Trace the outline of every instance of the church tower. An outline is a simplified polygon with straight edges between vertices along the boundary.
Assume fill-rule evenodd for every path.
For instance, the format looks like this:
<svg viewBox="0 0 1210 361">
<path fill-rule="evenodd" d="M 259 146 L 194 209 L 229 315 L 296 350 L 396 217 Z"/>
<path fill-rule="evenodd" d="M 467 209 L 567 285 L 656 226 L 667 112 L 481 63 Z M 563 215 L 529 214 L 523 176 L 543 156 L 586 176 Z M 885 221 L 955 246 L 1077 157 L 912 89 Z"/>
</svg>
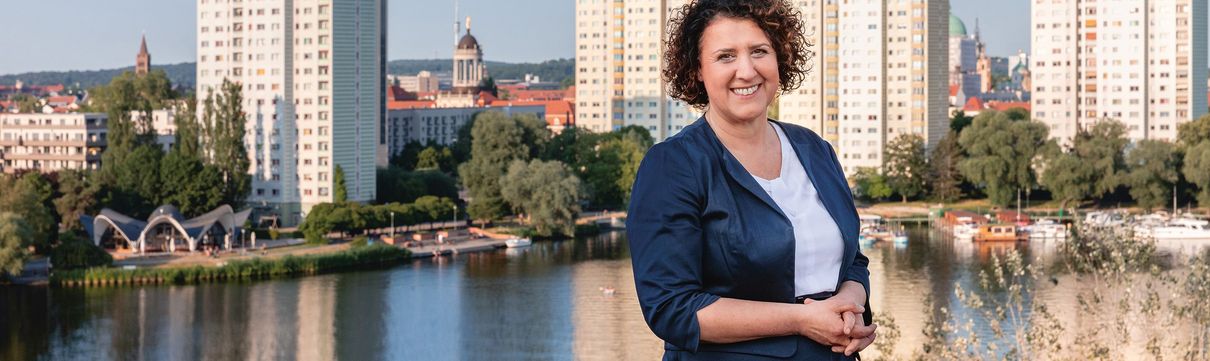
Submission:
<svg viewBox="0 0 1210 361">
<path fill-rule="evenodd" d="M 135 71 L 136 75 L 141 76 L 148 74 L 150 70 L 151 57 L 147 50 L 145 35 L 142 38 L 139 52 L 136 57 L 136 64 Z"/>
</svg>

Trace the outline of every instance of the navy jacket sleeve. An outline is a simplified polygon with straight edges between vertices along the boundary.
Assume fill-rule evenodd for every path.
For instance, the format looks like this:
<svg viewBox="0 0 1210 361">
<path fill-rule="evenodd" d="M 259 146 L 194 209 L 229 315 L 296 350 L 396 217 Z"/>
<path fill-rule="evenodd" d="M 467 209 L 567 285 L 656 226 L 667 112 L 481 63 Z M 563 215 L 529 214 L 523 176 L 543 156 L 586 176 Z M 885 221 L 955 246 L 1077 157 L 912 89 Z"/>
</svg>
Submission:
<svg viewBox="0 0 1210 361">
<path fill-rule="evenodd" d="M 654 144 L 641 163 L 633 187 L 626 225 L 638 297 L 645 319 L 654 334 L 674 346 L 686 351 L 697 352 L 701 333 L 695 312 L 717 301 L 719 296 L 704 292 L 702 288 L 702 274 L 703 240 L 700 214 L 704 200 L 703 187 L 688 165 L 688 154 L 676 144 L 664 143 Z"/>
<path fill-rule="evenodd" d="M 870 283 L 869 260 L 858 247 L 854 260 L 847 269 L 847 273 L 843 276 L 845 281 L 854 281 L 860 283 L 863 287 L 867 296 L 865 301 L 863 318 L 866 324 L 872 324 L 872 311 L 869 304 L 870 294 Z M 834 170 L 843 180 L 844 176 L 844 172 L 832 147 L 825 142 L 823 148 L 828 150 L 829 159 L 833 166 Z M 853 219 L 859 219 L 855 207 L 849 207 L 852 211 L 852 215 Z M 846 191 L 848 191 L 847 198 L 851 201 L 853 197 L 851 189 Z M 847 184 L 847 182 L 842 182 L 842 184 Z"/>
</svg>

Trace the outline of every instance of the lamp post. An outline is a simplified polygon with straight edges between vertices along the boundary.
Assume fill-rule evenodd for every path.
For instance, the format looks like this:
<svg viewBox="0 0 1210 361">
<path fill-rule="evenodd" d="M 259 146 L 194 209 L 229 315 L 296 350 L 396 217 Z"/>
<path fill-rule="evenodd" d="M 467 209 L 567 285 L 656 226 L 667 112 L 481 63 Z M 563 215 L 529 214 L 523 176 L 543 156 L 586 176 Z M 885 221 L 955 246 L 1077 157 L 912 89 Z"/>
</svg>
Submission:
<svg viewBox="0 0 1210 361">
<path fill-rule="evenodd" d="M 457 228 L 457 216 L 458 208 L 456 204 L 454 204 L 453 207 L 454 212 L 453 217 L 455 223 L 454 227 Z"/>
<path fill-rule="evenodd" d="M 395 212 L 391 211 L 391 236 L 392 242 L 394 242 L 395 234 L 395 227 L 394 222 Z"/>
</svg>

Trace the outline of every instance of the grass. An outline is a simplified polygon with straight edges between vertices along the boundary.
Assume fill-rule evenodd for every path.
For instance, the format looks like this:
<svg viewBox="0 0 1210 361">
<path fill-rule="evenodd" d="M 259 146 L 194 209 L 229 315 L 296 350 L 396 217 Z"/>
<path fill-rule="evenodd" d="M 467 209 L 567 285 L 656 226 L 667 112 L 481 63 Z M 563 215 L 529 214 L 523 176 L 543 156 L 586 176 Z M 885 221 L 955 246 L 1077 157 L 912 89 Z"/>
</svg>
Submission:
<svg viewBox="0 0 1210 361">
<path fill-rule="evenodd" d="M 367 246 L 351 248 L 337 253 L 296 256 L 288 255 L 273 259 L 256 258 L 249 260 L 240 260 L 228 262 L 221 266 L 200 266 L 169 268 L 143 268 L 131 270 L 109 267 L 102 267 L 79 270 L 56 271 L 50 278 L 50 284 L 61 286 L 98 286 L 153 283 L 182 284 L 191 284 L 209 282 L 264 279 L 269 278 L 320 274 L 339 270 L 395 264 L 408 259 L 411 253 L 407 250 L 383 244 L 376 244 Z"/>
</svg>

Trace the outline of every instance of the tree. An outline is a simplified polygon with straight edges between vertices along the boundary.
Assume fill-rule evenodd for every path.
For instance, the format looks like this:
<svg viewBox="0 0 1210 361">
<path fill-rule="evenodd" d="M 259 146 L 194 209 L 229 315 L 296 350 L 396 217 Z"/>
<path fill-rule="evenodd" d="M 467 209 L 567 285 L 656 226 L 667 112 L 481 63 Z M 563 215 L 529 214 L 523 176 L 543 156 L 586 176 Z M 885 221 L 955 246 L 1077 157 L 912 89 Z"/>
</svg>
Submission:
<svg viewBox="0 0 1210 361">
<path fill-rule="evenodd" d="M 959 162 L 959 168 L 965 178 L 983 187 L 993 204 L 1006 205 L 1010 203 L 1016 191 L 1023 190 L 1028 195 L 1037 182 L 1037 176 L 1034 167 L 1047 143 L 1048 133 L 1046 125 L 1027 120 L 1028 113 L 1014 110 L 1002 112 L 986 110 L 974 118 L 971 126 L 962 131 L 959 141 L 968 157 Z"/>
<path fill-rule="evenodd" d="M 183 102 L 183 106 L 177 111 L 175 118 L 175 124 L 176 128 L 174 145 L 172 150 L 179 153 L 181 157 L 204 160 L 200 142 L 201 132 L 201 127 L 197 119 L 197 98 L 191 95 Z"/>
<path fill-rule="evenodd" d="M 428 146 L 418 155 L 415 169 L 420 170 L 426 169 L 431 170 L 452 171 L 454 164 L 454 159 L 452 151 L 446 147 Z"/>
<path fill-rule="evenodd" d="M 345 174 L 340 166 L 336 165 L 335 167 L 333 180 L 334 186 L 334 202 L 338 203 L 347 201 L 347 189 L 346 185 Z"/>
<path fill-rule="evenodd" d="M 163 157 L 163 150 L 158 145 L 139 145 L 122 160 L 111 164 L 103 163 L 102 175 L 108 175 L 103 178 L 104 186 L 102 193 L 102 203 L 119 212 L 137 218 L 145 218 L 158 204 L 163 191 L 160 182 L 160 161 Z"/>
<path fill-rule="evenodd" d="M 251 185 L 251 179 L 249 174 L 250 162 L 244 142 L 246 123 L 246 116 L 242 108 L 242 87 L 237 83 L 224 79 L 218 94 L 209 93 L 205 106 L 206 112 L 203 124 L 203 139 L 208 140 L 205 149 L 211 153 L 207 163 L 216 165 L 223 177 L 223 185 L 224 203 L 234 205 L 242 204 L 249 192 Z"/>
<path fill-rule="evenodd" d="M 1172 193 L 1175 185 L 1179 180 L 1180 158 L 1175 146 L 1170 142 L 1149 139 L 1139 141 L 1134 149 L 1125 156 L 1129 171 L 1126 178 L 1127 183 L 1130 187 L 1130 194 L 1144 209 L 1163 208 Z"/>
<path fill-rule="evenodd" d="M 377 174 L 377 203 L 410 203 L 423 196 L 430 195 L 454 199 L 458 198 L 458 191 L 456 181 L 444 173 L 433 170 L 409 172 L 394 166 L 386 168 L 379 168 Z"/>
<path fill-rule="evenodd" d="M 1195 146 L 1204 141 L 1210 140 L 1210 114 L 1206 114 L 1193 121 L 1183 123 L 1178 126 L 1178 134 L 1177 145 L 1183 147 L 1187 148 Z"/>
<path fill-rule="evenodd" d="M 1124 182 L 1126 169 L 1124 152 L 1126 146 L 1129 142 L 1125 135 L 1126 127 L 1121 123 L 1114 120 L 1103 120 L 1095 124 L 1086 131 L 1078 132 L 1073 142 L 1074 149 L 1082 162 L 1089 163 L 1092 168 L 1095 182 L 1093 190 L 1090 196 L 1098 198 L 1112 192 Z"/>
<path fill-rule="evenodd" d="M 580 212 L 579 201 L 581 196 L 579 179 L 570 173 L 562 162 L 535 160 L 528 163 L 521 160 L 515 160 L 510 164 L 508 172 L 501 182 L 502 186 L 501 192 L 503 199 L 519 213 L 524 214 L 539 235 L 550 235 L 556 231 L 568 236 L 573 236 L 575 229 L 575 216 Z"/>
<path fill-rule="evenodd" d="M 212 210 L 222 204 L 223 198 L 223 182 L 221 173 L 216 166 L 203 164 L 199 159 L 190 157 L 174 150 L 162 158 L 160 166 L 160 179 L 164 192 L 161 196 L 160 203 L 176 205 L 183 214 L 190 216 L 196 216 Z"/>
<path fill-rule="evenodd" d="M 500 180 L 505 174 L 509 163 L 514 160 L 530 160 L 531 149 L 526 143 L 526 127 L 522 125 L 514 118 L 510 118 L 499 112 L 490 111 L 477 114 L 472 131 L 472 147 L 470 160 L 459 167 L 459 173 L 470 197 L 468 212 L 474 219 L 489 220 L 497 218 L 505 214 L 506 206 L 500 194 Z"/>
<path fill-rule="evenodd" d="M 878 172 L 876 168 L 866 167 L 860 167 L 853 177 L 856 188 L 855 192 L 856 196 L 865 198 L 869 200 L 874 200 L 883 199 L 891 196 L 894 192 L 887 184 L 885 177 Z"/>
<path fill-rule="evenodd" d="M 17 111 L 23 113 L 42 113 L 42 104 L 39 98 L 25 94 L 18 94 L 10 98 L 10 101 L 16 102 L 17 106 Z"/>
<path fill-rule="evenodd" d="M 0 193 L 0 212 L 9 212 L 14 214 L 23 221 L 29 232 L 27 237 L 23 239 L 22 246 L 34 246 L 38 252 L 45 252 L 56 238 L 58 226 L 53 211 L 45 205 L 45 192 L 36 181 L 24 179 L 14 179 L 9 176 L 0 176 L 0 189 L 6 190 Z"/>
<path fill-rule="evenodd" d="M 1065 209 L 1069 203 L 1085 199 L 1094 192 L 1096 175 L 1093 174 L 1094 170 L 1090 163 L 1083 162 L 1076 154 L 1069 152 L 1062 152 L 1056 143 L 1046 153 L 1041 180 L 1041 184 L 1051 191 L 1052 198 L 1061 201 L 1060 209 Z"/>
<path fill-rule="evenodd" d="M 958 164 L 963 155 L 957 140 L 959 132 L 951 130 L 940 140 L 935 148 L 930 153 L 928 162 L 929 166 L 929 175 L 932 195 L 942 202 L 952 202 L 958 200 L 962 194 L 961 185 L 963 181 L 961 174 L 958 169 Z"/>
<path fill-rule="evenodd" d="M 966 115 L 964 111 L 960 110 L 955 111 L 950 120 L 950 130 L 956 133 L 960 133 L 967 127 L 971 125 L 974 118 Z"/>
<path fill-rule="evenodd" d="M 522 142 L 528 149 L 527 159 L 533 159 L 541 156 L 546 145 L 549 141 L 551 137 L 551 133 L 547 128 L 546 122 L 529 113 L 515 114 L 511 119 L 522 129 Z"/>
<path fill-rule="evenodd" d="M 27 241 L 35 237 L 26 222 L 19 214 L 5 211 L 0 213 L 0 276 L 7 275 L 18 276 L 24 268 L 24 259 L 28 256 L 28 246 Z"/>
<path fill-rule="evenodd" d="M 390 164 L 397 166 L 404 170 L 409 171 L 414 170 L 419 161 L 419 153 L 422 152 L 425 147 L 423 144 L 414 140 L 406 143 L 401 151 L 390 158 Z"/>
<path fill-rule="evenodd" d="M 900 195 L 902 202 L 906 203 L 907 199 L 914 197 L 924 192 L 926 185 L 925 177 L 928 169 L 924 139 L 916 134 L 902 134 L 886 144 L 886 161 L 885 165 L 887 185 L 896 193 Z"/>
<path fill-rule="evenodd" d="M 1200 143 L 1187 149 L 1184 161 L 1183 173 L 1186 179 L 1198 188 L 1197 198 L 1198 204 L 1204 207 L 1210 206 L 1210 141 L 1201 141 Z"/>
<path fill-rule="evenodd" d="M 80 216 L 93 213 L 97 210 L 97 196 L 101 191 L 100 186 L 96 181 L 94 173 L 71 169 L 58 172 L 59 187 L 58 192 L 59 196 L 53 200 L 56 212 L 60 215 L 63 227 L 69 230 L 83 230 L 80 220 Z"/>
<path fill-rule="evenodd" d="M 1059 151 L 1057 144 L 1052 143 L 1044 154 L 1044 164 L 1041 183 L 1051 190 L 1053 198 L 1060 199 L 1064 208 L 1068 202 L 1102 197 L 1113 192 L 1127 180 L 1126 162 L 1124 156 L 1124 150 L 1128 141 L 1125 137 L 1125 127 L 1119 122 L 1111 120 L 1098 122 L 1089 129 L 1082 129 L 1073 137 L 1070 149 L 1066 152 Z"/>
<path fill-rule="evenodd" d="M 492 77 L 488 76 L 488 77 L 482 79 L 478 85 L 478 89 L 489 92 L 493 96 L 498 96 L 498 90 L 494 80 Z"/>
</svg>

